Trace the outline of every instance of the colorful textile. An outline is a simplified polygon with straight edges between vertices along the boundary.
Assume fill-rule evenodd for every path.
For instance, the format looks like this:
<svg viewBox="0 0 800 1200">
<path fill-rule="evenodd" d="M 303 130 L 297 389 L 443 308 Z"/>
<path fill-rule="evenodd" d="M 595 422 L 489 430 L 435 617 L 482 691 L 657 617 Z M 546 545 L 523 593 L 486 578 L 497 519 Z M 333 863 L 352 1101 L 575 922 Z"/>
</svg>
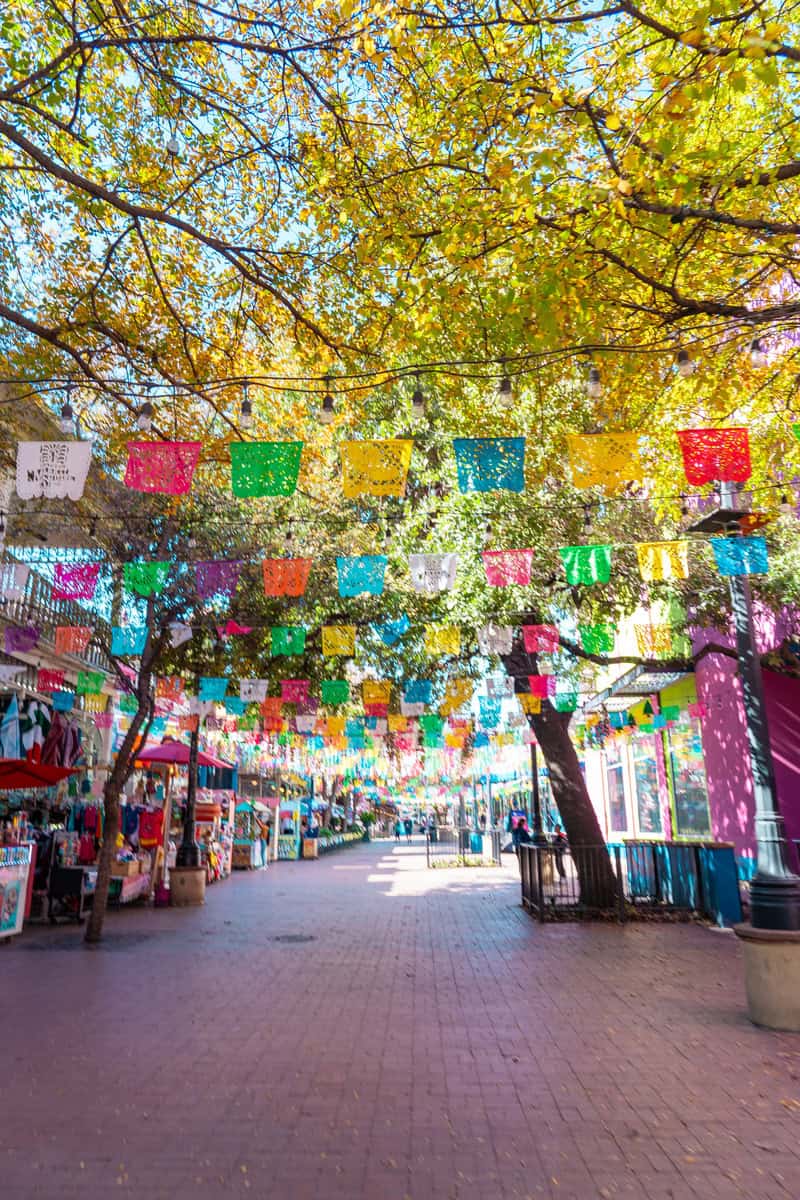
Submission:
<svg viewBox="0 0 800 1200">
<path fill-rule="evenodd" d="M 404 717 L 411 718 L 420 716 L 425 710 L 425 703 L 417 701 L 407 701 L 404 696 L 400 702 L 401 713 Z"/>
<path fill-rule="evenodd" d="M 11 601 L 20 600 L 24 595 L 30 572 L 30 566 L 25 563 L 6 562 L 0 566 L 0 594 L 6 600 Z"/>
<path fill-rule="evenodd" d="M 138 561 L 125 563 L 123 567 L 123 580 L 126 590 L 142 597 L 147 597 L 158 594 L 163 590 L 170 567 L 170 563 L 163 561 Z"/>
<path fill-rule="evenodd" d="M 268 687 L 268 680 L 264 679 L 250 678 L 240 680 L 240 698 L 247 703 L 262 703 L 266 698 Z"/>
<path fill-rule="evenodd" d="M 535 653 L 552 654 L 558 651 L 560 645 L 558 628 L 551 624 L 542 624 L 540 625 L 530 625 L 522 626 L 523 643 L 526 653 Z"/>
<path fill-rule="evenodd" d="M 479 696 L 478 700 L 479 706 L 479 719 L 482 726 L 486 729 L 495 729 L 499 726 L 501 717 L 501 701 L 483 696 Z"/>
<path fill-rule="evenodd" d="M 78 500 L 82 497 L 91 460 L 92 442 L 75 440 L 67 442 L 19 442 L 17 446 L 16 473 L 16 490 L 20 499 L 49 498 Z"/>
<path fill-rule="evenodd" d="M 410 628 L 410 622 L 407 614 L 401 614 L 399 618 L 391 620 L 378 624 L 373 624 L 372 628 L 380 638 L 384 645 L 391 646 L 397 643 Z"/>
<path fill-rule="evenodd" d="M 403 496 L 405 489 L 413 442 L 406 439 L 388 439 L 381 440 L 345 441 L 341 445 L 342 479 L 344 496 L 349 500 L 364 494 L 376 496 Z"/>
<path fill-rule="evenodd" d="M 4 651 L 9 654 L 30 652 L 38 645 L 40 634 L 39 628 L 33 624 L 29 624 L 22 626 L 7 626 L 4 631 Z"/>
<path fill-rule="evenodd" d="M 337 705 L 348 702 L 350 698 L 350 683 L 346 680 L 323 680 L 321 684 L 321 699 L 323 704 L 330 705 Z"/>
<path fill-rule="evenodd" d="M 507 676 L 495 677 L 489 676 L 486 679 L 487 694 L 492 698 L 497 699 L 514 697 L 514 678 Z"/>
<path fill-rule="evenodd" d="M 199 728 L 199 714 L 179 715 L 178 722 L 178 727 L 180 732 L 193 732 Z"/>
<path fill-rule="evenodd" d="M 124 693 L 120 695 L 118 702 L 118 707 L 121 712 L 129 715 L 134 714 L 138 711 L 139 701 L 136 695 Z M 85 704 L 91 704 L 92 697 L 100 697 L 100 692 L 95 693 L 87 693 L 84 699 Z"/>
<path fill-rule="evenodd" d="M 619 491 L 628 482 L 642 482 L 643 470 L 639 448 L 639 433 L 603 433 L 586 435 L 567 434 L 567 442 L 573 485 L 578 489 L 602 487 L 611 492 Z"/>
<path fill-rule="evenodd" d="M 503 587 L 517 585 L 527 587 L 530 583 L 533 552 L 531 548 L 522 550 L 484 551 L 482 555 L 487 581 L 490 586 Z"/>
<path fill-rule="evenodd" d="M 412 587 L 417 592 L 423 594 L 433 594 L 454 588 L 458 557 L 456 553 L 411 553 L 408 560 Z"/>
<path fill-rule="evenodd" d="M 456 655 L 460 652 L 461 638 L 460 627 L 428 624 L 425 628 L 425 652 L 429 655 Z"/>
<path fill-rule="evenodd" d="M 248 704 L 240 698 L 235 696 L 228 696 L 226 695 L 223 700 L 226 713 L 236 716 L 240 716 L 244 715 Z"/>
<path fill-rule="evenodd" d="M 311 558 L 290 558 L 286 559 L 265 559 L 262 563 L 263 582 L 265 595 L 271 597 L 288 595 L 295 597 L 303 595 L 306 589 L 312 562 Z"/>
<path fill-rule="evenodd" d="M 18 664 L 0 664 L 0 684 L 7 685 L 11 684 L 17 675 L 26 669 L 24 663 Z"/>
<path fill-rule="evenodd" d="M 363 718 L 359 717 L 353 717 L 346 720 L 345 732 L 348 737 L 357 737 L 363 735 L 365 727 Z"/>
<path fill-rule="evenodd" d="M 85 652 L 93 633 L 93 628 L 84 626 L 57 626 L 55 630 L 54 643 L 56 654 L 69 654 L 80 655 Z"/>
<path fill-rule="evenodd" d="M 719 574 L 726 576 L 736 576 L 767 573 L 769 569 L 767 543 L 763 536 L 713 537 L 709 539 Z"/>
<path fill-rule="evenodd" d="M 278 626 L 271 629 L 271 652 L 273 656 L 289 656 L 302 654 L 305 650 L 306 632 L 305 627 L 298 627 Z"/>
<path fill-rule="evenodd" d="M 356 597 L 363 593 L 381 595 L 384 589 L 384 579 L 388 558 L 381 555 L 366 555 L 350 557 L 337 557 L 338 594 L 343 597 Z"/>
<path fill-rule="evenodd" d="M 126 487 L 144 493 L 153 493 L 169 495 L 183 495 L 190 491 L 194 474 L 202 446 L 202 442 L 158 441 L 128 441 L 128 458 L 124 480 Z"/>
<path fill-rule="evenodd" d="M 578 624 L 578 632 L 583 650 L 588 654 L 606 654 L 613 651 L 616 633 L 616 627 L 612 624 L 601 624 Z"/>
<path fill-rule="evenodd" d="M 343 735 L 346 727 L 346 718 L 339 716 L 331 716 L 326 719 L 326 734 L 330 737 L 339 737 Z"/>
<path fill-rule="evenodd" d="M 60 712 L 68 712 L 72 710 L 75 704 L 75 693 L 72 691 L 66 691 L 58 690 L 53 693 L 52 700 L 54 710 Z"/>
<path fill-rule="evenodd" d="M 316 723 L 316 719 L 315 715 L 299 714 L 295 718 L 295 726 L 297 733 L 305 735 L 312 734 Z"/>
<path fill-rule="evenodd" d="M 694 486 L 715 482 L 743 482 L 751 477 L 751 465 L 748 429 L 743 427 L 720 428 L 703 428 L 677 431 L 687 481 Z"/>
<path fill-rule="evenodd" d="M 453 678 L 448 681 L 445 692 L 438 711 L 445 715 L 449 715 L 468 704 L 474 691 L 474 681 L 468 678 Z"/>
<path fill-rule="evenodd" d="M 524 473 L 525 438 L 457 438 L 453 440 L 459 488 L 462 493 L 507 490 L 519 493 L 525 490 Z"/>
<path fill-rule="evenodd" d="M 351 625 L 322 626 L 322 656 L 355 656 L 356 627 Z"/>
<path fill-rule="evenodd" d="M 201 701 L 221 701 L 225 696 L 229 682 L 227 677 L 219 677 L 201 676 L 199 682 L 199 687 L 198 696 Z"/>
<path fill-rule="evenodd" d="M 112 711 L 107 711 L 97 712 L 93 715 L 94 726 L 98 729 L 108 729 L 112 728 L 114 721 L 114 715 Z"/>
<path fill-rule="evenodd" d="M 673 631 L 669 625 L 648 625 L 636 624 L 634 628 L 638 651 L 641 656 L 647 658 L 665 657 L 671 654 L 673 647 Z"/>
<path fill-rule="evenodd" d="M 232 442 L 229 447 L 231 456 L 231 483 L 233 495 L 242 498 L 258 497 L 291 496 L 296 490 L 303 447 L 303 442 L 266 442 Z"/>
<path fill-rule="evenodd" d="M 478 630 L 477 636 L 480 653 L 484 655 L 503 655 L 512 653 L 513 637 L 513 627 L 500 625 L 490 622 Z"/>
<path fill-rule="evenodd" d="M 224 625 L 218 625 L 216 626 L 218 636 L 221 640 L 225 640 L 231 636 L 246 635 L 252 632 L 253 628 L 243 625 L 232 619 L 228 619 Z"/>
<path fill-rule="evenodd" d="M 286 703 L 303 704 L 307 703 L 310 685 L 309 679 L 287 679 L 281 681 L 281 699 L 282 703 Z"/>
<path fill-rule="evenodd" d="M 100 570 L 100 563 L 87 563 L 77 566 L 68 566 L 64 564 L 56 564 L 54 571 L 54 581 L 52 593 L 53 599 L 80 600 L 91 600 L 94 596 Z"/>
<path fill-rule="evenodd" d="M 147 627 L 131 626 L 115 626 L 112 629 L 111 654 L 117 656 L 139 656 L 144 652 L 148 633 Z"/>
<path fill-rule="evenodd" d="M 391 697 L 391 683 L 388 681 L 365 680 L 362 685 L 362 689 L 363 701 L 365 705 L 380 704 L 389 704 Z"/>
<path fill-rule="evenodd" d="M 389 714 L 388 719 L 388 731 L 391 733 L 400 733 L 405 732 L 408 728 L 408 718 L 399 714 Z"/>
<path fill-rule="evenodd" d="M 282 694 L 281 697 L 267 697 L 260 703 L 259 708 L 261 715 L 265 717 L 280 717 L 282 704 L 284 703 L 284 698 Z"/>
<path fill-rule="evenodd" d="M 589 585 L 608 582 L 610 578 L 612 550 L 612 545 L 586 545 L 560 548 L 559 552 L 565 569 L 567 580 L 570 585 Z"/>
<path fill-rule="evenodd" d="M 541 699 L 553 695 L 555 691 L 556 679 L 554 675 L 546 674 L 528 675 L 529 693 L 530 695 Z"/>
<path fill-rule="evenodd" d="M 518 693 L 517 697 L 523 712 L 527 715 L 535 715 L 541 713 L 542 698 L 528 693 Z"/>
<path fill-rule="evenodd" d="M 156 680 L 155 693 L 156 699 L 172 702 L 177 702 L 181 700 L 184 688 L 182 676 L 177 675 L 159 676 Z"/>
<path fill-rule="evenodd" d="M 78 694 L 98 694 L 102 689 L 105 678 L 104 673 L 84 670 L 79 670 L 75 689 Z"/>
<path fill-rule="evenodd" d="M 428 679 L 407 680 L 403 693 L 403 698 L 407 704 L 421 704 L 425 705 L 430 703 L 432 698 L 433 682 Z"/>
<path fill-rule="evenodd" d="M 193 634 L 192 627 L 186 624 L 179 622 L 170 622 L 169 627 L 170 641 L 172 648 L 176 648 L 192 639 Z"/>
<path fill-rule="evenodd" d="M 688 577 L 688 542 L 677 540 L 637 544 L 636 548 L 639 569 L 642 579 L 648 582 L 669 579 L 684 579 Z"/>
<path fill-rule="evenodd" d="M 424 714 L 419 719 L 420 727 L 426 735 L 440 736 L 444 726 L 444 719 L 440 716 L 436 714 Z"/>
<path fill-rule="evenodd" d="M 242 563 L 238 561 L 215 560 L 196 562 L 195 567 L 197 592 L 200 599 L 209 599 L 216 596 L 231 596 L 236 590 Z"/>
<path fill-rule="evenodd" d="M 388 713 L 389 704 L 380 702 L 364 703 L 365 714 L 372 718 L 381 717 L 386 717 Z"/>
<path fill-rule="evenodd" d="M 557 692 L 551 702 L 556 711 L 564 713 L 569 712 L 574 712 L 578 704 L 578 696 L 576 691 L 564 691 L 562 692 Z"/>
<path fill-rule="evenodd" d="M 42 692 L 47 692 L 58 691 L 63 687 L 65 680 L 65 671 L 58 669 L 40 668 L 37 672 L 37 679 L 36 690 Z"/>
</svg>

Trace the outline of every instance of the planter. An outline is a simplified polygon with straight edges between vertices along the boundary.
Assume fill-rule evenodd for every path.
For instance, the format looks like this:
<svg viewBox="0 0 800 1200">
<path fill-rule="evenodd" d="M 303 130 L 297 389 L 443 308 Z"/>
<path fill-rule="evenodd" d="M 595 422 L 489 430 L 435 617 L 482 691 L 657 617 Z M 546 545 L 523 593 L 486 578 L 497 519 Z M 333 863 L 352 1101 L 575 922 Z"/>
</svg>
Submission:
<svg viewBox="0 0 800 1200">
<path fill-rule="evenodd" d="M 188 906 L 203 905 L 205 901 L 206 883 L 206 867 L 191 867 L 179 868 L 170 869 L 171 906 Z"/>
<path fill-rule="evenodd" d="M 302 855 L 303 859 L 317 859 L 319 851 L 319 843 L 317 838 L 304 838 L 302 845 Z"/>
<path fill-rule="evenodd" d="M 749 1017 L 755 1024 L 772 1029 L 796 1032 L 800 1031 L 800 932 L 779 930 L 757 929 L 748 924 L 740 924 L 733 927 L 737 937 L 741 940 L 744 954 L 745 980 Z"/>
</svg>

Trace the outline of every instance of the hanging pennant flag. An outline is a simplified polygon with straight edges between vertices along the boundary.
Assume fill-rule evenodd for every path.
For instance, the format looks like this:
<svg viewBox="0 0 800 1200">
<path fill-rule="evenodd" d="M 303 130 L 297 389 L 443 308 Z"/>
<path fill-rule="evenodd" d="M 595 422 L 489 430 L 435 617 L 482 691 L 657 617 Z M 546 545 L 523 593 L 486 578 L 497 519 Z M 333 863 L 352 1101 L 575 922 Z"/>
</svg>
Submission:
<svg viewBox="0 0 800 1200">
<path fill-rule="evenodd" d="M 29 564 L 22 563 L 6 562 L 0 568 L 0 594 L 2 598 L 8 601 L 20 600 L 24 595 L 30 572 Z"/>
<path fill-rule="evenodd" d="M 295 725 L 296 731 L 300 734 L 307 735 L 313 733 L 316 720 L 315 715 L 297 715 L 295 718 Z"/>
<path fill-rule="evenodd" d="M 443 699 L 438 711 L 447 716 L 468 704 L 474 691 L 474 681 L 468 678 L 454 678 L 448 681 Z"/>
<path fill-rule="evenodd" d="M 405 732 L 408 728 L 408 718 L 399 714 L 388 714 L 388 729 L 390 733 L 400 733 Z"/>
<path fill-rule="evenodd" d="M 176 648 L 192 639 L 192 627 L 186 624 L 178 622 L 172 622 L 168 625 L 171 647 Z"/>
<path fill-rule="evenodd" d="M 242 564 L 241 561 L 214 560 L 197 562 L 195 566 L 197 594 L 200 599 L 209 599 L 216 596 L 231 596 L 236 589 Z"/>
<path fill-rule="evenodd" d="M 440 716 L 436 714 L 424 714 L 419 719 L 420 726 L 424 733 L 429 735 L 440 736 L 444 726 L 444 719 Z"/>
<path fill-rule="evenodd" d="M 52 702 L 54 710 L 58 712 L 70 712 L 73 708 L 75 704 L 75 693 L 71 691 L 58 691 L 53 691 Z"/>
<path fill-rule="evenodd" d="M 673 646 L 673 633 L 670 625 L 650 625 L 636 624 L 634 628 L 638 651 L 641 656 L 647 658 L 652 658 L 669 656 L 672 652 Z"/>
<path fill-rule="evenodd" d="M 410 628 L 410 622 L 407 614 L 401 614 L 398 618 L 379 624 L 373 624 L 371 627 L 381 640 L 384 645 L 391 646 L 397 643 Z"/>
<path fill-rule="evenodd" d="M 501 716 L 501 701 L 480 695 L 478 699 L 479 707 L 479 719 L 482 726 L 486 729 L 494 729 L 499 725 Z"/>
<path fill-rule="evenodd" d="M 616 627 L 612 624 L 604 624 L 578 624 L 578 631 L 583 650 L 588 654 L 606 654 L 613 651 L 616 632 Z"/>
<path fill-rule="evenodd" d="M 287 596 L 295 597 L 303 595 L 306 589 L 312 562 L 311 558 L 290 558 L 286 559 L 264 559 L 262 565 L 264 592 L 267 597 Z"/>
<path fill-rule="evenodd" d="M 562 713 L 573 712 L 576 710 L 578 702 L 577 692 L 573 691 L 564 691 L 562 692 L 557 692 L 552 701 L 553 706 L 557 711 Z"/>
<path fill-rule="evenodd" d="M 417 701 L 408 701 L 402 698 L 400 704 L 401 714 L 408 718 L 418 717 L 425 712 L 425 703 Z"/>
<path fill-rule="evenodd" d="M 386 735 L 388 728 L 388 723 L 385 716 L 380 716 L 370 715 L 366 720 L 366 728 L 377 737 L 382 737 Z"/>
<path fill-rule="evenodd" d="M 342 480 L 344 497 L 353 499 L 361 495 L 386 496 L 403 496 L 414 442 L 405 439 L 346 441 L 341 444 Z"/>
<path fill-rule="evenodd" d="M 93 716 L 93 721 L 96 728 L 100 730 L 109 729 L 113 728 L 114 718 L 114 713 L 111 711 L 96 712 Z"/>
<path fill-rule="evenodd" d="M 351 657 L 355 655 L 356 626 L 351 625 L 322 626 L 322 656 L 340 656 Z"/>
<path fill-rule="evenodd" d="M 225 695 L 223 699 L 226 713 L 236 716 L 240 716 L 244 715 L 248 704 L 239 697 Z"/>
<path fill-rule="evenodd" d="M 699 702 L 692 702 L 688 704 L 688 712 L 689 716 L 695 719 L 699 719 L 705 716 L 707 712 L 705 703 L 697 701 Z"/>
<path fill-rule="evenodd" d="M 84 626 L 57 626 L 55 630 L 54 643 L 56 654 L 65 654 L 82 655 L 86 650 L 93 633 L 93 628 Z"/>
<path fill-rule="evenodd" d="M 559 637 L 559 631 L 555 625 L 545 624 L 541 625 L 530 625 L 522 626 L 523 642 L 526 653 L 534 653 L 553 654 L 557 652 L 560 644 Z"/>
<path fill-rule="evenodd" d="M 388 703 L 383 703 L 375 702 L 373 703 L 365 703 L 364 706 L 365 714 L 372 718 L 379 717 L 384 717 L 387 715 L 389 706 Z"/>
<path fill-rule="evenodd" d="M 612 546 L 607 544 L 599 545 L 572 546 L 561 548 L 559 553 L 565 568 L 567 580 L 570 585 L 589 585 L 608 582 L 610 578 Z"/>
<path fill-rule="evenodd" d="M 703 428 L 678 431 L 677 435 L 682 455 L 686 479 L 692 486 L 715 482 L 743 482 L 750 478 L 751 470 L 749 435 L 746 427 Z"/>
<path fill-rule="evenodd" d="M 230 618 L 225 624 L 216 626 L 217 633 L 220 640 L 227 640 L 230 636 L 246 635 L 253 631 L 253 627 L 245 626 Z"/>
<path fill-rule="evenodd" d="M 709 539 L 719 573 L 724 576 L 736 576 L 767 573 L 769 569 L 766 539 L 762 536 L 713 537 Z"/>
<path fill-rule="evenodd" d="M 406 684 L 403 693 L 403 698 L 406 703 L 411 704 L 418 704 L 425 705 L 431 703 L 433 685 L 432 681 L 428 679 L 417 679 L 415 680 L 409 680 Z"/>
<path fill-rule="evenodd" d="M 282 695 L 281 697 L 267 697 L 260 703 L 259 707 L 261 715 L 265 717 L 280 717 L 282 704 L 284 703 L 284 699 Z"/>
<path fill-rule="evenodd" d="M 158 594 L 163 590 L 170 567 L 170 563 L 165 561 L 138 561 L 125 563 L 123 567 L 123 580 L 126 590 L 142 597 L 147 597 Z"/>
<path fill-rule="evenodd" d="M 490 586 L 503 587 L 517 585 L 527 587 L 530 583 L 533 552 L 532 548 L 522 550 L 484 551 L 482 555 L 487 581 Z"/>
<path fill-rule="evenodd" d="M 83 708 L 85 712 L 93 714 L 106 711 L 108 698 L 102 693 L 98 692 L 96 693 L 87 693 L 83 695 Z M 135 697 L 129 697 L 132 703 L 132 707 L 129 711 L 136 713 L 138 704 Z"/>
<path fill-rule="evenodd" d="M 528 675 L 528 682 L 530 695 L 541 699 L 553 695 L 555 691 L 556 678 L 552 675 L 542 674 L 536 675 Z"/>
<path fill-rule="evenodd" d="M 302 654 L 305 650 L 306 632 L 305 627 L 298 627 L 278 626 L 271 629 L 271 652 L 273 656 L 289 656 Z"/>
<path fill-rule="evenodd" d="M 487 693 L 490 698 L 496 699 L 509 698 L 514 696 L 514 678 L 507 676 L 503 676 L 499 678 L 488 676 L 486 680 Z"/>
<path fill-rule="evenodd" d="M 26 669 L 25 664 L 0 664 L 0 684 L 7 686 L 11 684 L 17 675 Z"/>
<path fill-rule="evenodd" d="M 688 577 L 688 542 L 678 540 L 648 543 L 638 543 L 636 547 L 639 570 L 643 580 L 648 582 L 670 579 L 684 579 Z"/>
<path fill-rule="evenodd" d="M 155 694 L 157 699 L 173 702 L 179 702 L 183 694 L 183 680 L 181 676 L 177 675 L 159 676 L 156 681 Z"/>
<path fill-rule="evenodd" d="M 396 749 L 401 752 L 413 752 L 416 748 L 416 736 L 410 733 L 400 733 L 396 735 L 395 742 Z"/>
<path fill-rule="evenodd" d="M 163 494 L 172 496 L 187 494 L 190 490 L 202 446 L 202 442 L 165 441 L 161 442 L 133 441 L 127 443 L 128 457 L 124 482 L 126 487 L 144 493 Z"/>
<path fill-rule="evenodd" d="M 504 490 L 520 493 L 524 491 L 525 438 L 455 438 L 453 444 L 456 461 L 459 488 L 462 493 Z"/>
<path fill-rule="evenodd" d="M 639 433 L 603 433 L 599 434 L 567 434 L 567 444 L 573 484 L 576 489 L 603 487 L 610 492 L 618 491 L 628 483 L 641 483 L 643 476 L 643 466 L 640 455 Z"/>
<path fill-rule="evenodd" d="M 4 651 L 9 654 L 30 652 L 38 645 L 40 634 L 39 628 L 33 624 L 28 624 L 24 626 L 7 626 L 4 631 Z"/>
<path fill-rule="evenodd" d="M 229 682 L 227 677 L 219 677 L 201 676 L 199 682 L 199 689 L 198 696 L 201 701 L 222 701 L 225 696 Z"/>
<path fill-rule="evenodd" d="M 326 730 L 327 736 L 334 737 L 339 737 L 344 734 L 346 723 L 346 718 L 338 716 L 331 716 L 326 719 Z"/>
<path fill-rule="evenodd" d="M 433 594 L 452 589 L 454 585 L 458 561 L 458 554 L 450 553 L 429 554 L 425 553 L 411 553 L 409 557 L 409 567 L 412 586 L 416 592 L 423 594 Z"/>
<path fill-rule="evenodd" d="M 310 681 L 307 679 L 287 679 L 281 681 L 281 703 L 306 704 L 308 700 Z"/>
<path fill-rule="evenodd" d="M 346 720 L 345 732 L 348 737 L 355 737 L 362 736 L 364 732 L 364 719 L 360 717 L 353 717 Z"/>
<path fill-rule="evenodd" d="M 91 460 L 92 442 L 76 440 L 68 442 L 19 442 L 17 448 L 16 471 L 16 488 L 18 496 L 25 500 L 39 498 L 78 500 L 82 497 Z"/>
<path fill-rule="evenodd" d="M 538 715 L 541 711 L 542 701 L 542 697 L 524 693 L 518 693 L 517 697 L 523 712 L 527 715 Z"/>
<path fill-rule="evenodd" d="M 378 704 L 385 705 L 389 704 L 391 697 L 391 683 L 387 681 L 365 680 L 362 685 L 362 692 L 364 705 Z"/>
<path fill-rule="evenodd" d="M 100 563 L 86 563 L 78 566 L 68 566 L 64 564 L 56 564 L 54 570 L 54 580 L 52 592 L 53 599 L 62 600 L 91 600 L 94 596 L 100 570 Z"/>
<path fill-rule="evenodd" d="M 268 680 L 264 679 L 251 678 L 249 679 L 244 679 L 240 681 L 240 698 L 247 703 L 262 703 L 266 698 L 268 687 Z"/>
<path fill-rule="evenodd" d="M 231 485 L 233 495 L 241 498 L 291 496 L 296 490 L 303 447 L 303 442 L 232 442 L 229 447 L 231 458 Z"/>
<path fill-rule="evenodd" d="M 47 692 L 57 691 L 63 688 L 65 680 L 65 671 L 58 669 L 40 668 L 37 673 L 37 679 L 36 690 L 40 692 Z"/>
<path fill-rule="evenodd" d="M 384 591 L 384 579 L 388 558 L 381 555 L 366 555 L 351 557 L 337 557 L 338 594 L 343 597 L 355 597 L 365 593 L 379 596 Z"/>
<path fill-rule="evenodd" d="M 346 680 L 323 680 L 321 684 L 321 695 L 322 703 L 328 705 L 338 705 L 348 702 L 350 698 L 350 683 Z"/>
<path fill-rule="evenodd" d="M 425 652 L 429 655 L 457 655 L 460 651 L 460 627 L 428 624 L 425 628 Z"/>
<path fill-rule="evenodd" d="M 120 711 L 127 714 L 134 714 L 138 711 L 139 703 L 137 696 L 125 693 L 119 696 L 118 706 Z M 92 705 L 94 697 L 100 697 L 100 692 L 95 693 L 86 693 L 84 700 L 85 705 Z"/>
<path fill-rule="evenodd" d="M 477 631 L 477 636 L 480 653 L 484 655 L 502 655 L 511 654 L 513 641 L 513 626 L 503 626 L 490 622 Z"/>
<path fill-rule="evenodd" d="M 95 694 L 101 692 L 105 680 L 105 676 L 103 672 L 97 672 L 81 670 L 78 673 L 76 685 L 75 689 L 78 694 Z"/>
</svg>

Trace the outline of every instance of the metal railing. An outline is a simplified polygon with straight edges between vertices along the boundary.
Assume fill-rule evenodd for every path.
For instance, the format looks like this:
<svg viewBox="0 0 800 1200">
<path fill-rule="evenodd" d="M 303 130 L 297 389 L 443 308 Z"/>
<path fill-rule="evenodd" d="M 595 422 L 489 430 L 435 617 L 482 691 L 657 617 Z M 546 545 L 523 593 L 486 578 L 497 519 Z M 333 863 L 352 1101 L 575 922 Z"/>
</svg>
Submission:
<svg viewBox="0 0 800 1200">
<path fill-rule="evenodd" d="M 736 862 L 732 846 L 706 843 L 643 842 L 579 847 L 525 844 L 518 847 L 523 906 L 542 922 L 553 919 L 610 915 L 623 922 L 640 911 L 698 913 L 720 924 L 730 925 L 742 920 Z"/>
<path fill-rule="evenodd" d="M 54 630 L 57 625 L 75 625 L 92 626 L 110 642 L 110 627 L 107 621 L 75 601 L 55 599 L 51 582 L 31 570 L 22 596 L 17 599 L 0 601 L 0 618 L 12 623 L 24 624 L 32 622 L 42 630 L 42 642 L 50 647 L 53 643 Z M 81 655 L 70 654 L 63 657 L 108 672 L 113 668 L 104 651 L 92 641 Z"/>
<path fill-rule="evenodd" d="M 502 834 L 500 830 L 489 830 L 482 832 L 466 827 L 437 826 L 434 830 L 428 829 L 426 833 L 426 857 L 428 866 L 450 866 L 501 865 L 501 844 Z"/>
</svg>

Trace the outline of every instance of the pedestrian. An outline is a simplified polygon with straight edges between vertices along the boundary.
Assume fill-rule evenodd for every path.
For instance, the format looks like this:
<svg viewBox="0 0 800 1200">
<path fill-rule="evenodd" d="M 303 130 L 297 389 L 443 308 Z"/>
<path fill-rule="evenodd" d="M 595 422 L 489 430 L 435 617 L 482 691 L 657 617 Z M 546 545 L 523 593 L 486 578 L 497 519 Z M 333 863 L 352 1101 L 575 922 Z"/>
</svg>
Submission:
<svg viewBox="0 0 800 1200">
<path fill-rule="evenodd" d="M 561 825 L 557 824 L 554 831 L 553 838 L 553 842 L 555 849 L 555 856 L 556 865 L 560 878 L 565 878 L 566 872 L 564 864 L 564 855 L 568 845 L 568 841 L 565 833 Z"/>
<path fill-rule="evenodd" d="M 486 830 L 487 818 L 485 811 L 481 811 L 479 821 L 482 833 Z"/>
<path fill-rule="evenodd" d="M 401 820 L 398 818 L 395 824 L 394 833 L 395 831 L 395 838 L 396 842 L 400 842 L 402 831 L 403 833 L 403 826 Z"/>
<path fill-rule="evenodd" d="M 404 826 L 407 842 L 411 843 L 412 834 L 413 830 L 413 822 L 412 818 L 408 817 L 404 819 Z"/>
</svg>

